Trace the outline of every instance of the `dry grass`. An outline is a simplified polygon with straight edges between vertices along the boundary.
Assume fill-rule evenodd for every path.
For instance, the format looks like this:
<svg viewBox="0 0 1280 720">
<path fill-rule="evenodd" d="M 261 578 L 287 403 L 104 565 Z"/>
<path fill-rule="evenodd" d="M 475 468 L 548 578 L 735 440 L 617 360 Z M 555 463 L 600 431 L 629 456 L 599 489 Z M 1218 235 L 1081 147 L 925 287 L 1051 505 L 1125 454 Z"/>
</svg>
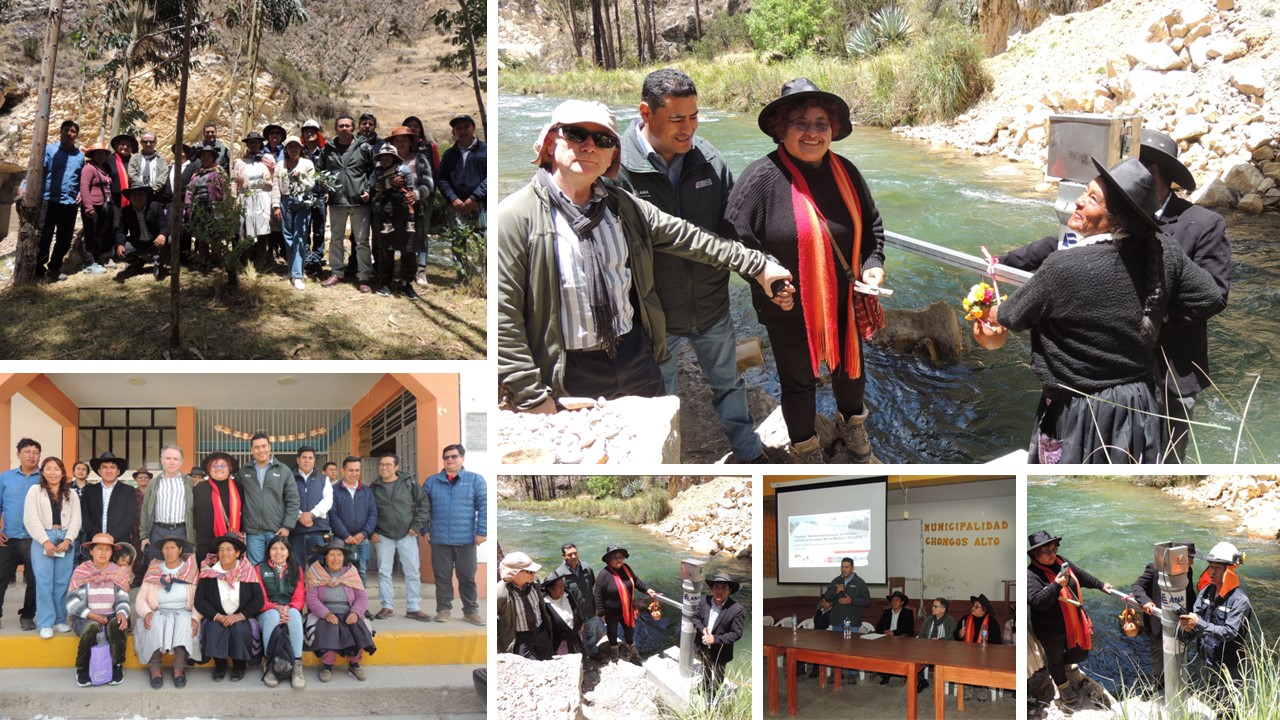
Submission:
<svg viewBox="0 0 1280 720">
<path fill-rule="evenodd" d="M 182 347 L 171 359 L 483 359 L 486 355 L 486 300 L 483 294 L 457 287 L 456 270 L 432 264 L 429 268 L 431 287 L 416 286 L 422 301 L 360 294 L 354 286 L 345 284 L 326 289 L 309 280 L 305 292 L 296 292 L 278 275 L 241 276 L 241 288 L 234 297 L 223 297 L 224 274 L 183 271 Z M 99 276 L 76 274 L 64 283 L 0 291 L 0 358 L 53 359 L 165 359 L 169 330 L 169 278 L 157 283 L 149 272 L 120 282 L 113 271 Z"/>
</svg>

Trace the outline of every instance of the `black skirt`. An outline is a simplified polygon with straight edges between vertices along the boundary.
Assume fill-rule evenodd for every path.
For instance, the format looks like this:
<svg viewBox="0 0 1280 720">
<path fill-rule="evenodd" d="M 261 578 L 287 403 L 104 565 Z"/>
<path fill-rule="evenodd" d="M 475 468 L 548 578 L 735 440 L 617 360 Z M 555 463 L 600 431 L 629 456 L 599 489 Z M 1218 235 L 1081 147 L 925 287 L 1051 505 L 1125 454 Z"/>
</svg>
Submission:
<svg viewBox="0 0 1280 720">
<path fill-rule="evenodd" d="M 1045 392 L 1041 397 L 1035 417 L 1028 461 L 1033 464 L 1097 464 L 1161 463 L 1166 453 L 1167 432 L 1162 408 L 1157 398 L 1153 380 L 1116 385 L 1086 397 L 1067 392 Z"/>
<path fill-rule="evenodd" d="M 206 659 L 226 659 L 248 661 L 255 660 L 260 654 L 261 646 L 258 639 L 259 635 L 256 619 L 248 619 L 227 627 L 208 619 L 202 625 L 202 642 L 203 654 Z"/>
<path fill-rule="evenodd" d="M 349 625 L 344 622 L 344 618 L 340 616 L 337 624 L 330 623 L 314 614 L 308 615 L 304 632 L 309 648 L 318 656 L 327 651 L 333 651 L 342 656 L 353 656 L 359 649 L 371 654 L 376 652 L 372 634 L 364 618 L 358 618 L 356 623 Z"/>
</svg>

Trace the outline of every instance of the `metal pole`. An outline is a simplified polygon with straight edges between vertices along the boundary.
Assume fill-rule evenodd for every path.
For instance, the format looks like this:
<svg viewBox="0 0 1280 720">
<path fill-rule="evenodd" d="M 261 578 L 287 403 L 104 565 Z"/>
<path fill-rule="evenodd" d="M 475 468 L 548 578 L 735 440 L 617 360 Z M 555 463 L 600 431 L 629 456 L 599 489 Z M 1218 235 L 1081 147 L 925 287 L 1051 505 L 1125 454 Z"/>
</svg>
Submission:
<svg viewBox="0 0 1280 720">
<path fill-rule="evenodd" d="M 681 569 L 683 601 L 680 605 L 681 611 L 681 627 L 679 651 L 680 676 L 687 679 L 693 676 L 694 658 L 694 651 L 697 640 L 693 624 L 693 619 L 702 596 L 699 591 L 699 586 L 703 580 L 703 568 L 705 561 L 688 558 L 681 560 Z M 677 603 L 659 595 L 659 600 L 673 605 Z"/>
<path fill-rule="evenodd" d="M 935 261 L 939 263 L 984 274 L 987 272 L 988 263 L 985 259 L 946 247 L 890 231 L 885 231 L 885 244 Z M 1017 286 L 1025 284 L 1032 274 L 1024 271 L 996 264 L 994 271 L 995 277 L 999 282 Z"/>
<path fill-rule="evenodd" d="M 1160 600 L 1164 669 L 1164 697 L 1167 717 L 1182 718 L 1184 701 L 1182 675 L 1185 652 L 1177 637 L 1178 619 L 1176 608 L 1181 608 L 1186 612 L 1187 589 L 1189 584 L 1190 559 L 1187 547 L 1168 542 L 1154 544 Z"/>
</svg>

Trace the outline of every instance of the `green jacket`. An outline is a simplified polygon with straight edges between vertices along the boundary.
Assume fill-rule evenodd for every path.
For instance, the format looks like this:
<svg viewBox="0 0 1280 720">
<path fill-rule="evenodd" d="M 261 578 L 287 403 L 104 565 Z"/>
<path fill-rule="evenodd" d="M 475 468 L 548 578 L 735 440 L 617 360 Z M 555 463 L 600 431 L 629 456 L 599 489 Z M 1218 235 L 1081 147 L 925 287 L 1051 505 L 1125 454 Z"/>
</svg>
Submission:
<svg viewBox="0 0 1280 720">
<path fill-rule="evenodd" d="M 330 189 L 328 204 L 332 206 L 362 206 L 361 195 L 370 190 L 370 176 L 375 166 L 373 157 L 374 151 L 365 137 L 356 135 L 345 153 L 339 152 L 334 140 L 330 139 L 324 151 L 320 169 L 337 174 L 336 186 Z"/>
<path fill-rule="evenodd" d="M 498 266 L 499 381 L 519 409 L 532 409 L 550 396 L 564 396 L 565 351 L 559 319 L 561 281 L 557 263 L 556 238 L 549 197 L 545 189 L 535 181 L 505 198 L 500 205 L 497 242 Z M 629 247 L 633 289 L 640 302 L 636 312 L 650 339 L 655 359 L 659 364 L 669 357 L 665 343 L 666 321 L 654 284 L 654 250 L 756 276 L 764 269 L 767 256 L 666 214 L 650 204 L 615 186 L 608 188 L 608 205 L 616 212 Z"/>
<path fill-rule="evenodd" d="M 516 611 L 514 603 L 519 601 L 512 598 L 512 584 L 508 582 L 499 582 L 495 595 L 495 603 L 497 614 L 497 625 L 498 653 L 511 653 L 515 642 L 516 628 Z M 551 620 L 547 604 L 542 601 L 541 591 L 535 580 L 533 589 L 530 593 L 529 599 L 533 609 L 541 613 L 543 626 L 550 630 Z"/>
<path fill-rule="evenodd" d="M 139 520 L 139 542 L 149 539 L 151 530 L 155 520 L 155 512 L 157 488 L 164 476 L 163 469 L 148 484 L 143 496 Z M 184 485 L 185 520 L 187 541 L 194 543 L 195 539 L 193 524 L 194 508 L 193 481 L 191 477 L 185 473 L 181 475 Z"/>
<path fill-rule="evenodd" d="M 430 517 L 430 502 L 420 486 L 407 472 L 400 472 L 396 480 L 388 483 L 379 478 L 369 483 L 376 504 L 378 516 L 375 532 L 391 541 L 402 539 L 407 535 L 410 528 L 420 529 L 426 526 Z"/>
<path fill-rule="evenodd" d="M 296 524 L 300 511 L 300 496 L 292 470 L 272 456 L 266 469 L 263 485 L 259 485 L 255 468 L 256 462 L 252 459 L 240 469 L 237 477 L 243 489 L 243 530 L 249 534 L 274 533 L 281 529 L 292 531 Z"/>
<path fill-rule="evenodd" d="M 718 151 L 700 136 L 694 135 L 692 149 L 684 155 L 678 183 L 674 187 L 665 172 L 656 168 L 642 148 L 639 138 L 639 119 L 622 136 L 622 155 L 618 183 L 640 198 L 654 204 L 661 210 L 717 234 L 733 237 L 732 225 L 725 221 L 725 210 L 733 182 L 733 176 Z M 724 320 L 730 311 L 729 271 L 666 254 L 654 255 L 655 288 L 666 316 L 667 333 L 686 334 L 702 331 Z"/>
</svg>

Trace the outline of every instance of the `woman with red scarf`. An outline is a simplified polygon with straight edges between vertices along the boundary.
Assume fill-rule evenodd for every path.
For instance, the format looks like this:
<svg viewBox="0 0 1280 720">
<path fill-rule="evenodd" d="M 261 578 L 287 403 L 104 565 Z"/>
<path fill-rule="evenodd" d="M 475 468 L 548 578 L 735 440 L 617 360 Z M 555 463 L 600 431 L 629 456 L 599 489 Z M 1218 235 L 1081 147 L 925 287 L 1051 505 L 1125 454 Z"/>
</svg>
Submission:
<svg viewBox="0 0 1280 720">
<path fill-rule="evenodd" d="M 622 627 L 625 652 L 638 661 L 639 655 L 634 646 L 635 622 L 640 610 L 634 603 L 634 593 L 645 592 L 652 598 L 656 598 L 660 593 L 646 586 L 634 573 L 625 561 L 629 556 L 629 551 L 616 545 L 610 545 L 601 559 L 606 568 L 598 574 L 593 590 L 595 606 L 605 625 L 611 654 L 614 658 L 618 658 L 618 626 Z"/>
<path fill-rule="evenodd" d="M 994 614 L 993 606 L 984 593 L 977 596 L 971 596 L 971 613 L 963 617 L 956 627 L 953 638 L 959 641 L 983 644 L 1002 644 L 1001 627 Z M 976 699 L 982 701 L 989 699 L 988 689 L 965 685 L 965 699 Z"/>
<path fill-rule="evenodd" d="M 865 386 L 861 342 L 884 324 L 877 297 L 853 290 L 855 281 L 875 289 L 884 281 L 884 234 L 881 218 L 863 176 L 850 161 L 829 151 L 830 144 L 851 134 L 850 108 L 839 96 L 821 91 L 805 77 L 784 83 L 781 96 L 767 105 L 758 117 L 758 126 L 778 144 L 777 149 L 747 167 L 731 191 L 725 216 L 745 245 L 772 254 L 794 277 L 796 283 L 769 297 L 761 287 L 751 290 L 756 314 L 769 335 L 780 381 L 782 410 L 790 438 L 792 462 L 826 463 L 815 423 L 817 380 L 824 362 L 830 371 L 840 433 L 855 463 L 877 463 L 864 424 L 869 413 L 863 403 Z"/>
<path fill-rule="evenodd" d="M 1082 605 L 1082 588 L 1090 588 L 1107 592 L 1112 587 L 1057 554 L 1061 539 L 1042 529 L 1028 538 L 1030 562 L 1027 574 L 1028 609 L 1032 631 L 1044 647 L 1045 661 L 1058 691 L 1060 704 L 1069 710 L 1081 709 L 1083 700 L 1067 682 L 1066 665 L 1085 661 L 1092 644 L 1092 624 Z"/>
<path fill-rule="evenodd" d="M 243 488 L 235 478 L 238 472 L 238 462 L 226 452 L 215 452 L 205 458 L 202 465 L 208 480 L 195 486 L 193 490 L 193 523 L 196 540 L 196 557 L 199 564 L 203 564 L 216 550 L 213 542 L 215 538 L 234 533 L 243 538 L 242 520 L 243 512 Z"/>
</svg>

